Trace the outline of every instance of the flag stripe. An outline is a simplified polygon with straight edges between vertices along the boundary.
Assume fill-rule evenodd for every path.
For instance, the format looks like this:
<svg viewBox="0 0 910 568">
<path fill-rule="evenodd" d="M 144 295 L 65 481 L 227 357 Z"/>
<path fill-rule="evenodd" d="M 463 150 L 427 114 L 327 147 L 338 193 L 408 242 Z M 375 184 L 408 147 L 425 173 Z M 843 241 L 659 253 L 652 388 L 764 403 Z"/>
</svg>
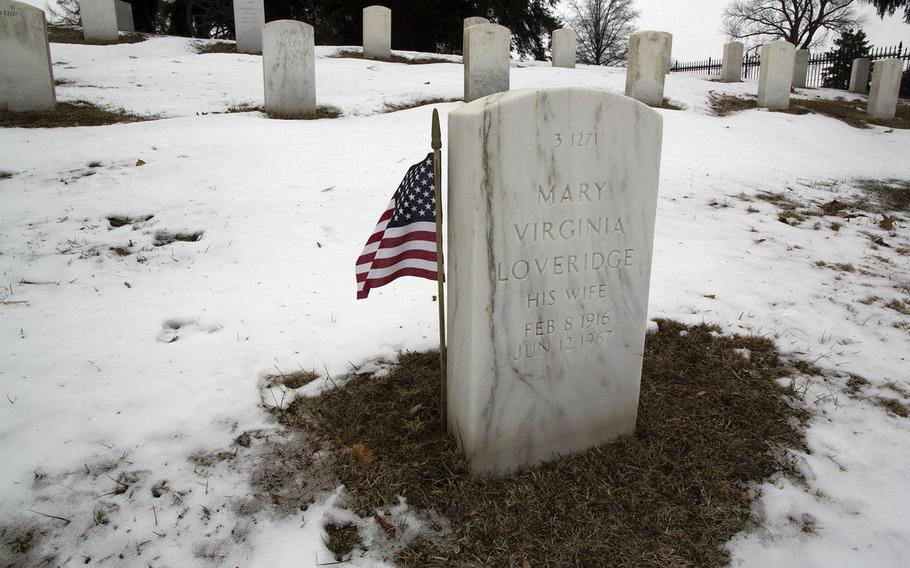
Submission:
<svg viewBox="0 0 910 568">
<path fill-rule="evenodd" d="M 421 269 L 417 268 L 403 268 L 388 276 L 380 279 L 372 279 L 369 281 L 370 287 L 358 290 L 357 299 L 362 299 L 367 297 L 370 289 L 384 286 L 402 276 L 413 276 L 433 280 L 437 280 L 437 273 L 435 265 L 432 270 Z"/>
<path fill-rule="evenodd" d="M 408 251 L 412 251 L 427 252 L 433 255 L 433 260 L 435 260 L 435 254 L 436 250 L 435 241 L 431 242 L 422 240 L 404 243 L 398 247 L 378 249 L 376 252 L 363 255 L 357 261 L 357 267 L 358 271 L 366 270 L 370 269 L 368 265 L 376 259 L 377 261 L 387 259 L 395 258 Z"/>
</svg>

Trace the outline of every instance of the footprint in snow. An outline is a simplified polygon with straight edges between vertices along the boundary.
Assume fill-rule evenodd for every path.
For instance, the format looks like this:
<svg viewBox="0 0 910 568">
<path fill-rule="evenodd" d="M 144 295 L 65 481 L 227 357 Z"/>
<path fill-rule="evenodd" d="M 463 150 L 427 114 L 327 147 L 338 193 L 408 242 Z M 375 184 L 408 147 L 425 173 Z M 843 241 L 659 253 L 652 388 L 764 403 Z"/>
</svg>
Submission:
<svg viewBox="0 0 910 568">
<path fill-rule="evenodd" d="M 162 331 L 157 335 L 157 340 L 164 343 L 173 343 L 182 340 L 191 335 L 200 333 L 209 334 L 217 332 L 221 330 L 223 326 L 219 323 L 207 322 L 202 322 L 197 319 L 173 318 L 165 321 L 162 325 Z"/>
</svg>

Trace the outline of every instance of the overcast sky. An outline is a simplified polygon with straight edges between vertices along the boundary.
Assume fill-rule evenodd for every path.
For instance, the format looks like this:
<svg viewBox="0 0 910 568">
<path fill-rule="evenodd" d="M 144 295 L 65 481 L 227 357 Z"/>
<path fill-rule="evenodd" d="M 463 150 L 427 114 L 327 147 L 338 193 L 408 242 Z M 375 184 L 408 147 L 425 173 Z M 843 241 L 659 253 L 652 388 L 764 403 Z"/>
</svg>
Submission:
<svg viewBox="0 0 910 568">
<path fill-rule="evenodd" d="M 680 61 L 705 59 L 709 57 L 722 57 L 722 47 L 726 39 L 721 32 L 721 15 L 723 8 L 730 0 L 635 0 L 641 15 L 638 25 L 641 30 L 667 31 L 673 34 L 673 58 Z M 890 46 L 903 42 L 905 46 L 910 46 L 910 25 L 906 24 L 896 15 L 887 19 L 883 22 L 868 5 L 857 3 L 862 12 L 868 16 L 863 27 L 869 37 L 872 44 L 878 46 Z M 28 3 L 44 9 L 46 0 L 23 0 Z"/>
<path fill-rule="evenodd" d="M 722 54 L 722 46 L 727 40 L 720 30 L 722 9 L 730 0 L 635 0 L 641 15 L 638 25 L 641 30 L 667 31 L 673 34 L 673 58 L 681 61 L 705 59 L 709 57 L 721 58 Z M 868 15 L 863 28 L 873 45 L 880 46 L 895 45 L 902 41 L 906 47 L 910 44 L 910 25 L 906 24 L 896 15 L 882 21 L 870 6 L 860 3 L 861 12 Z"/>
</svg>

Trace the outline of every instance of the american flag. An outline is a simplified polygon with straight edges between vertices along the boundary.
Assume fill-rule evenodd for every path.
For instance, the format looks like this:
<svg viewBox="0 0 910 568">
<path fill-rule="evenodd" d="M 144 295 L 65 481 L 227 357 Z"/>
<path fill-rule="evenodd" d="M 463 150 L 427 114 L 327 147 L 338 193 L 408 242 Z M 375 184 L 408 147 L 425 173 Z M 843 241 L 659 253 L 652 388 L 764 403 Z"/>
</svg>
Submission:
<svg viewBox="0 0 910 568">
<path fill-rule="evenodd" d="M 431 152 L 423 161 L 410 167 L 375 228 L 356 263 L 357 299 L 363 299 L 367 297 L 371 289 L 383 286 L 402 276 L 414 276 L 434 280 L 438 279 L 437 266 L 436 228 L 434 169 L 434 156 Z"/>
</svg>

